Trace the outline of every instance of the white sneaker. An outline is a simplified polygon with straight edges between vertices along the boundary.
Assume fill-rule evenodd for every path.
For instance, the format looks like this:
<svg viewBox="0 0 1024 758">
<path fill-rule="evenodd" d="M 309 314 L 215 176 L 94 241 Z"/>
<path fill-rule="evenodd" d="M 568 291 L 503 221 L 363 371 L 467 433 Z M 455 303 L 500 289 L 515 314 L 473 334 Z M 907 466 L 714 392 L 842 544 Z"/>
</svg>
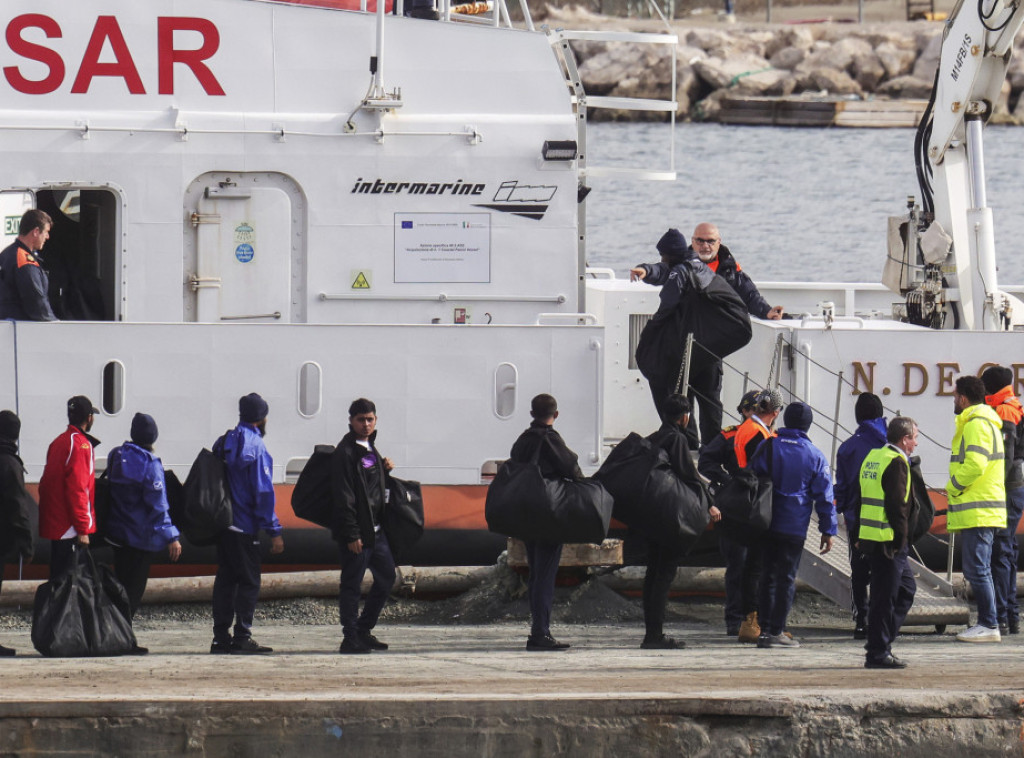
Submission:
<svg viewBox="0 0 1024 758">
<path fill-rule="evenodd" d="M 976 625 L 958 634 L 955 638 L 959 641 L 980 643 L 1001 642 L 1001 636 L 998 628 L 990 628 L 980 625 Z"/>
</svg>

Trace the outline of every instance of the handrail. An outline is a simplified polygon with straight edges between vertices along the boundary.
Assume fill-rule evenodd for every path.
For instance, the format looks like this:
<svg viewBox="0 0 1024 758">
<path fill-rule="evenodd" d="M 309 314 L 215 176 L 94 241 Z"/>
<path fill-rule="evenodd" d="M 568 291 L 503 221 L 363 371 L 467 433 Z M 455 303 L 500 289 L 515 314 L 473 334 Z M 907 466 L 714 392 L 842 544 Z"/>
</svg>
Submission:
<svg viewBox="0 0 1024 758">
<path fill-rule="evenodd" d="M 393 301 L 446 302 L 496 302 L 519 303 L 551 303 L 564 304 L 567 300 L 567 296 L 561 294 L 550 296 L 498 296 L 476 295 L 450 295 L 446 293 L 440 293 L 436 295 L 385 295 L 363 294 L 334 294 L 321 292 L 318 297 L 319 301 L 352 301 L 357 300 L 380 301 Z"/>
</svg>

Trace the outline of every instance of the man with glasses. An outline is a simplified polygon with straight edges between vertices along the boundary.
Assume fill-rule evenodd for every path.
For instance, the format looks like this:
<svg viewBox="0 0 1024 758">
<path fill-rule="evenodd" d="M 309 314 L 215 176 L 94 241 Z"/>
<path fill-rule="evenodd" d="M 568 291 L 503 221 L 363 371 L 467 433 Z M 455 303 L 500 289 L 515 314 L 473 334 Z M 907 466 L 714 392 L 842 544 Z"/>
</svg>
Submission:
<svg viewBox="0 0 1024 758">
<path fill-rule="evenodd" d="M 659 249 L 662 253 L 662 262 L 653 264 L 642 264 L 630 270 L 631 280 L 642 280 L 654 286 L 668 284 L 673 267 L 696 257 L 710 270 L 723 278 L 744 302 L 750 314 L 763 319 L 777 320 L 782 317 L 783 307 L 769 305 L 748 275 L 744 273 L 727 247 L 721 244 L 719 229 L 713 224 L 704 222 L 696 226 L 688 248 L 678 250 L 659 244 Z M 690 388 L 687 394 L 692 404 L 695 400 L 699 407 L 700 440 L 706 445 L 721 431 L 723 411 L 720 399 L 723 373 L 721 360 L 714 360 L 705 368 L 690 375 Z M 696 439 L 694 423 L 691 417 L 691 438 Z M 680 242 L 686 243 L 679 234 Z"/>
</svg>

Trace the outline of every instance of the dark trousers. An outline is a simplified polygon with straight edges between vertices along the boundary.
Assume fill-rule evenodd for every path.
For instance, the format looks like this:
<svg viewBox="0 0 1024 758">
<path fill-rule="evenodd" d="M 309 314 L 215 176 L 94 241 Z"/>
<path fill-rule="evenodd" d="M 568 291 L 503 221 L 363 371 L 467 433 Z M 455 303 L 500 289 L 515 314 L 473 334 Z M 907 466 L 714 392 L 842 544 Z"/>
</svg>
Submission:
<svg viewBox="0 0 1024 758">
<path fill-rule="evenodd" d="M 531 617 L 531 636 L 538 638 L 550 635 L 550 626 L 556 578 L 562 550 L 562 544 L 536 541 L 525 541 L 527 561 L 529 568 L 528 595 Z"/>
<path fill-rule="evenodd" d="M 870 558 L 862 553 L 854 547 L 856 526 L 847 522 L 849 557 L 851 569 L 851 583 L 854 620 L 856 628 L 862 628 L 867 625 L 868 611 L 868 589 L 871 577 L 870 564 Z"/>
<path fill-rule="evenodd" d="M 725 615 L 727 628 L 738 627 L 745 617 L 751 613 L 757 612 L 759 600 L 758 593 L 762 570 L 763 538 L 739 524 L 723 519 L 714 529 L 719 535 L 719 548 L 726 561 L 726 588 Z"/>
<path fill-rule="evenodd" d="M 1016 623 L 1020 620 L 1017 599 L 1017 573 L 1019 562 L 1019 551 L 1016 533 L 1024 508 L 1024 487 L 1007 491 L 1006 505 L 1007 509 L 1007 528 L 996 530 L 992 552 L 992 576 L 996 598 L 996 610 L 999 623 Z"/>
<path fill-rule="evenodd" d="M 660 640 L 664 635 L 663 629 L 670 586 L 675 577 L 678 564 L 678 556 L 676 552 L 654 542 L 648 542 L 648 557 L 642 596 L 645 626 L 645 639 L 651 641 Z"/>
<path fill-rule="evenodd" d="M 359 553 L 351 552 L 345 544 L 340 545 L 341 569 L 339 592 L 339 616 L 345 638 L 354 638 L 361 634 L 368 634 L 374 627 L 396 581 L 395 563 L 385 535 L 382 530 L 376 534 L 373 547 L 366 547 Z M 359 607 L 362 580 L 368 568 L 372 574 L 373 582 L 360 616 Z"/>
<path fill-rule="evenodd" d="M 50 565 L 50 579 L 52 580 L 71 570 L 74 565 L 76 558 L 76 550 L 77 540 L 75 538 L 60 540 L 51 540 Z M 88 546 L 78 546 L 78 549 L 89 549 Z"/>
<path fill-rule="evenodd" d="M 868 660 L 879 660 L 891 653 L 891 645 L 912 606 L 916 590 L 916 582 L 909 564 L 907 550 L 902 550 L 890 558 L 880 546 L 867 558 L 870 564 L 870 598 L 868 614 L 868 635 L 865 647 Z"/>
<path fill-rule="evenodd" d="M 235 641 L 241 641 L 251 637 L 251 630 L 261 582 L 261 559 L 259 539 L 255 536 L 227 530 L 218 538 L 217 547 L 218 568 L 213 590 L 214 641 L 226 644 L 232 641 L 232 623 L 234 622 L 233 637 Z"/>
<path fill-rule="evenodd" d="M 795 595 L 795 584 L 804 544 L 802 540 L 785 535 L 769 532 L 763 539 L 762 571 L 759 598 L 759 623 L 762 633 L 774 636 L 780 635 L 785 630 L 787 618 Z"/>
<path fill-rule="evenodd" d="M 688 397 L 692 406 L 698 408 L 699 427 L 701 443 L 707 444 L 722 431 L 723 407 L 721 401 L 721 394 L 723 378 L 723 369 L 721 361 L 717 361 L 701 371 L 690 375 Z M 688 428 L 688 437 L 692 438 L 696 436 L 697 425 L 691 412 Z"/>
<path fill-rule="evenodd" d="M 147 586 L 150 569 L 155 553 L 126 546 L 113 546 L 115 576 L 125 589 L 129 603 L 130 614 L 129 621 L 133 620 Z"/>
</svg>

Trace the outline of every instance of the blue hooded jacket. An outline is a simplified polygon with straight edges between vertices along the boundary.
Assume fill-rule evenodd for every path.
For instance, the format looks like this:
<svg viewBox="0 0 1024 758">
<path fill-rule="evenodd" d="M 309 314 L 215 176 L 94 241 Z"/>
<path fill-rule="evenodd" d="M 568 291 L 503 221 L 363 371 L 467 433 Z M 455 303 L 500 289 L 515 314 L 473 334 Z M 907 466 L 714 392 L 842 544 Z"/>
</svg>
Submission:
<svg viewBox="0 0 1024 758">
<path fill-rule="evenodd" d="M 818 527 L 821 534 L 836 535 L 837 521 L 830 470 L 825 455 L 813 445 L 805 432 L 797 429 L 783 428 L 778 431 L 778 436 L 759 445 L 748 467 L 759 475 L 769 475 L 767 449 L 772 448 L 772 462 L 771 473 L 774 487 L 771 532 L 803 541 L 806 537 L 813 507 L 818 513 Z"/>
<path fill-rule="evenodd" d="M 272 477 L 273 461 L 258 430 L 248 424 L 240 423 L 215 443 L 213 452 L 223 457 L 226 465 L 228 481 L 233 503 L 233 526 L 245 534 L 256 535 L 261 528 L 271 537 L 280 536 L 282 529 L 275 512 L 275 496 Z"/>
<path fill-rule="evenodd" d="M 113 448 L 108 457 L 108 475 L 110 482 L 111 501 L 106 530 L 107 537 L 116 544 L 151 552 L 160 550 L 179 538 L 179 530 L 172 524 L 168 512 L 164 472 L 161 460 L 145 449 L 131 442 L 125 442 L 122 446 Z"/>
<path fill-rule="evenodd" d="M 887 421 L 882 417 L 861 422 L 854 434 L 840 445 L 837 452 L 834 490 L 837 512 L 844 515 L 848 528 L 858 522 L 859 515 L 857 507 L 860 502 L 860 486 L 859 481 L 860 469 L 866 456 L 872 450 L 886 445 Z"/>
</svg>

